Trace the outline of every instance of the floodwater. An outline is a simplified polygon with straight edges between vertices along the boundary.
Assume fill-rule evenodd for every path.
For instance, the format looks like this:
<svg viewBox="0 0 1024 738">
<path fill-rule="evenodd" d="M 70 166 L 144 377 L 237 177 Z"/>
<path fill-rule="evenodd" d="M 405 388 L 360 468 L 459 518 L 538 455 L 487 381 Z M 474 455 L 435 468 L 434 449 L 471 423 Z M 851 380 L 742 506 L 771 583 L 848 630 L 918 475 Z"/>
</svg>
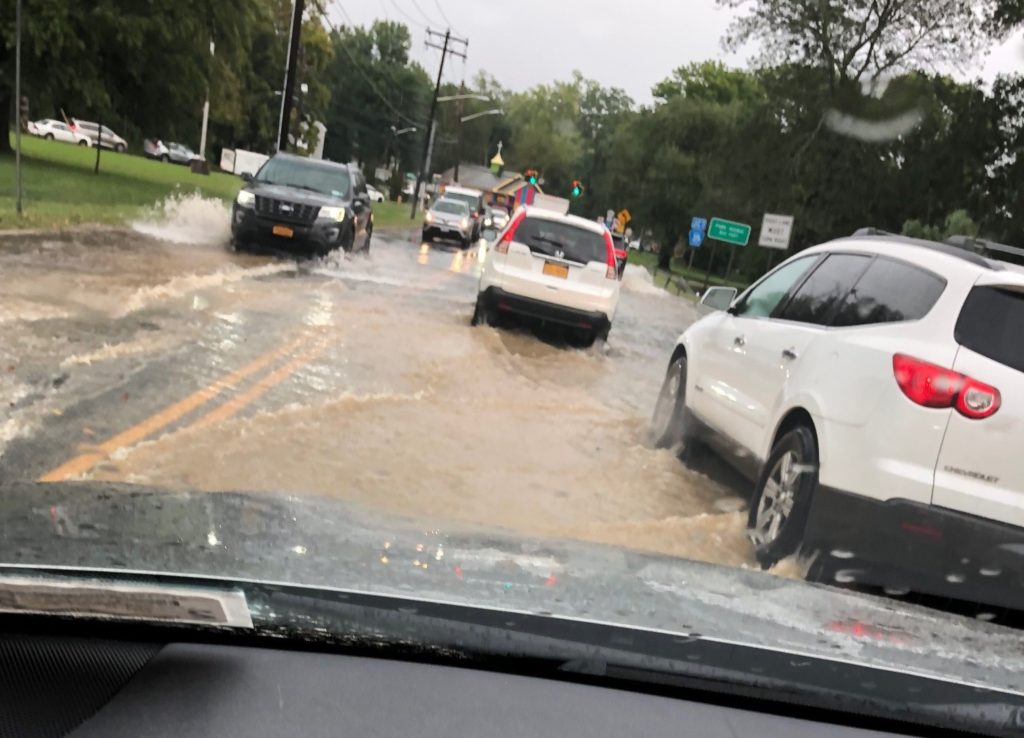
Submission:
<svg viewBox="0 0 1024 738">
<path fill-rule="evenodd" d="M 606 346 L 582 349 L 559 333 L 531 325 L 470 328 L 480 251 L 414 242 L 404 234 L 376 234 L 370 255 L 308 262 L 231 253 L 226 247 L 226 210 L 196 196 L 168 202 L 130 229 L 27 238 L 0 243 L 0 390 L 14 399 L 0 423 L 1 468 L 45 479 L 99 479 L 214 492 L 232 490 L 333 497 L 426 522 L 588 540 L 733 565 L 753 563 L 743 532 L 745 485 L 712 460 L 687 470 L 671 452 L 651 449 L 645 436 L 673 342 L 695 316 L 689 302 L 655 288 L 643 268 L 627 266 L 619 310 Z"/>
</svg>

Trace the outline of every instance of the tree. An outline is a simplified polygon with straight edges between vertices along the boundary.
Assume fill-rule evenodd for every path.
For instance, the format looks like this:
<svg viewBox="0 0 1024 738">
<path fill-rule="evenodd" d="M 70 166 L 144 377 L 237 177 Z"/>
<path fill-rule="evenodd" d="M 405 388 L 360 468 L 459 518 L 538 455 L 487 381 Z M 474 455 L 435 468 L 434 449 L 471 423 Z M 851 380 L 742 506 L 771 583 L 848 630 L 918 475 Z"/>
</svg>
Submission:
<svg viewBox="0 0 1024 738">
<path fill-rule="evenodd" d="M 759 61 L 766 67 L 789 62 L 824 69 L 831 89 L 844 81 L 856 81 L 914 70 L 948 67 L 959 68 L 973 60 L 991 40 L 991 28 L 985 21 L 996 10 L 993 0 L 970 3 L 956 0 L 718 0 L 719 6 L 736 9 L 747 6 L 747 12 L 734 21 L 727 36 L 729 48 L 736 50 L 751 42 L 760 42 Z"/>
<path fill-rule="evenodd" d="M 406 166 L 412 166 L 426 131 L 426 111 L 432 86 L 427 73 L 407 56 L 412 42 L 407 26 L 391 21 L 376 21 L 371 27 L 343 27 L 332 31 L 330 37 L 334 57 L 325 72 L 326 82 L 332 92 L 326 115 L 327 136 L 324 156 L 339 161 L 359 160 L 369 172 L 392 156 Z M 394 136 L 393 129 L 414 127 L 418 130 L 412 135 Z"/>
</svg>

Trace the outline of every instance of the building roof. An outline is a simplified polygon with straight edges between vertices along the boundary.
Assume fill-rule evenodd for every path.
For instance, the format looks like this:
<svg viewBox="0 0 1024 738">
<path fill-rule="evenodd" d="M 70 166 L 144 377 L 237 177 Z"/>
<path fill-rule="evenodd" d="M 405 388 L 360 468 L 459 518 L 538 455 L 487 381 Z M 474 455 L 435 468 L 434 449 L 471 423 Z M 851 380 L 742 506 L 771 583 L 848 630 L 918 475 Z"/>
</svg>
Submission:
<svg viewBox="0 0 1024 738">
<path fill-rule="evenodd" d="M 475 164 L 464 164 L 460 164 L 458 185 L 487 192 L 493 191 L 502 178 L 496 175 L 487 167 Z M 456 184 L 454 177 L 454 168 L 450 168 L 441 174 L 441 182 Z"/>
</svg>

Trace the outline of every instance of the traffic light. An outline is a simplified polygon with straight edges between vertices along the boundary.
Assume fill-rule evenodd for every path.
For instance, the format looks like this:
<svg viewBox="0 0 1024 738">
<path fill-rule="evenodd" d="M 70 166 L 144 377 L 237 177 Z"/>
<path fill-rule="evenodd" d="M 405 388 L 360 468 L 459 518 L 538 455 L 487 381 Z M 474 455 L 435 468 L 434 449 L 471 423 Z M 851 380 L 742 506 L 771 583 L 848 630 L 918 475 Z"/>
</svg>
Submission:
<svg viewBox="0 0 1024 738">
<path fill-rule="evenodd" d="M 536 170 L 530 169 L 525 172 L 526 179 L 528 184 L 536 186 L 538 182 L 538 174 Z"/>
<path fill-rule="evenodd" d="M 572 184 L 571 193 L 572 198 L 579 198 L 583 194 L 584 190 L 582 183 L 578 180 L 573 180 Z"/>
</svg>

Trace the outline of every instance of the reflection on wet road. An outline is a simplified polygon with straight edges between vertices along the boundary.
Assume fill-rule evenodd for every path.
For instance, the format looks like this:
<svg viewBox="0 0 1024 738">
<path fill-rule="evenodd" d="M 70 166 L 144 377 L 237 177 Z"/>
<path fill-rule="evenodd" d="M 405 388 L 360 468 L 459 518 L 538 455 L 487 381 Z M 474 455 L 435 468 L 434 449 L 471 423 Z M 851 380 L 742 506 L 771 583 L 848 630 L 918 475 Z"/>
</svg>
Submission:
<svg viewBox="0 0 1024 738">
<path fill-rule="evenodd" d="M 55 239 L 36 237 L 0 245 L 0 360 L 0 389 L 10 402 L 0 422 L 0 477 L 50 480 L 99 479 L 214 491 L 240 490 L 336 497 L 417 519 L 603 542 L 729 564 L 750 564 L 739 484 L 713 462 L 703 472 L 686 470 L 670 452 L 649 449 L 644 434 L 673 341 L 695 315 L 687 302 L 657 290 L 640 268 L 629 267 L 616 322 L 604 350 L 575 348 L 558 333 L 527 326 L 470 328 L 480 252 L 377 234 L 370 255 L 305 263 L 229 253 L 219 244 L 174 243 L 151 233 L 98 231 Z"/>
</svg>

